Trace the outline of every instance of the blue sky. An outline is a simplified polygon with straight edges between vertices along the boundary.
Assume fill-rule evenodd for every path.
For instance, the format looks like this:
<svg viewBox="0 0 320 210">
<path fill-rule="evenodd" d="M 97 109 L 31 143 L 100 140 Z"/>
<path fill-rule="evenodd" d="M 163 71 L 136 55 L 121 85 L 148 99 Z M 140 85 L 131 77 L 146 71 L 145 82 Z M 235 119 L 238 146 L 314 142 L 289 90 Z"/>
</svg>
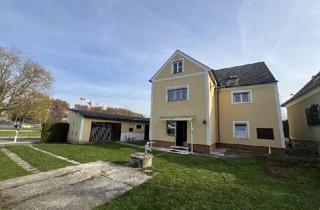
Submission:
<svg viewBox="0 0 320 210">
<path fill-rule="evenodd" d="M 125 107 L 149 116 L 150 106 L 150 85 L 148 81 L 159 68 L 176 49 L 181 50 L 214 69 L 261 61 L 265 61 L 279 82 L 280 101 L 283 102 L 302 87 L 320 68 L 320 1 L 288 0 L 262 1 L 258 0 L 236 1 L 149 1 L 75 0 L 64 1 L 2 0 L 0 10 L 0 46 L 18 48 L 50 70 L 55 78 L 52 96 L 66 100 L 72 105 L 80 102 L 78 98 L 83 97 L 107 106 Z"/>
</svg>

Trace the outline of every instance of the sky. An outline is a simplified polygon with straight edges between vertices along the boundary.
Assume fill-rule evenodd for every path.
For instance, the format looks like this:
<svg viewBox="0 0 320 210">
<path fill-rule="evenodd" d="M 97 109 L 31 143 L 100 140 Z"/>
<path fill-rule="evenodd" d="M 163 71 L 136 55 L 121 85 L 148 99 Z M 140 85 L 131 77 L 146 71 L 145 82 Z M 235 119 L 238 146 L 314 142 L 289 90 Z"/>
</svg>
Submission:
<svg viewBox="0 0 320 210">
<path fill-rule="evenodd" d="M 151 96 L 151 85 L 148 81 L 177 48 L 214 69 L 264 61 L 279 82 L 280 102 L 284 102 L 291 94 L 295 93 L 320 70 L 320 1 L 306 0 L 270 0 L 266 1 L 256 0 L 227 0 L 171 1 L 93 0 L 58 0 L 54 1 L 40 0 L 2 0 L 0 8 L 0 47 L 18 48 L 25 54 L 38 62 L 51 72 L 55 79 L 51 93 L 52 97 L 67 100 L 71 106 L 80 102 L 81 97 L 106 106 L 127 108 L 149 117 Z"/>
</svg>

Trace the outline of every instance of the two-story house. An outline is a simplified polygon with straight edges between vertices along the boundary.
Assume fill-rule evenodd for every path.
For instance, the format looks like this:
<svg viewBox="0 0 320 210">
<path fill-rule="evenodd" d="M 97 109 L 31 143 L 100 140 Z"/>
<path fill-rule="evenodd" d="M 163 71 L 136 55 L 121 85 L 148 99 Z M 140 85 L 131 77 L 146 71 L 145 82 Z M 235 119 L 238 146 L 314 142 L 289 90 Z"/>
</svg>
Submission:
<svg viewBox="0 0 320 210">
<path fill-rule="evenodd" d="M 278 92 L 277 81 L 264 62 L 250 64 L 217 70 L 212 69 L 184 53 L 177 50 L 156 73 L 151 79 L 152 86 L 150 130 L 150 138 L 155 147 L 166 148 L 173 146 L 188 147 L 191 152 L 208 153 L 219 147 L 246 149 L 262 152 L 282 152 L 285 148 Z"/>
</svg>

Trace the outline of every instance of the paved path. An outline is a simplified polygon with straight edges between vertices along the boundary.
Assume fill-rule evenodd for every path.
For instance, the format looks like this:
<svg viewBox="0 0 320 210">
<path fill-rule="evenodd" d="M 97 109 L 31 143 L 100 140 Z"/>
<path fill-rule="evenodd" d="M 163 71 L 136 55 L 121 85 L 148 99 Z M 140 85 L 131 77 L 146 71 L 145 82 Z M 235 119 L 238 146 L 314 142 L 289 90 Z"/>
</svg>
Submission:
<svg viewBox="0 0 320 210">
<path fill-rule="evenodd" d="M 72 164 L 78 165 L 81 164 L 81 163 L 74 160 L 73 160 L 60 156 L 47 151 L 37 148 L 31 145 L 28 146 L 38 151 L 54 157 L 59 159 L 63 160 Z"/>
<path fill-rule="evenodd" d="M 151 177 L 142 172 L 137 169 L 102 161 L 98 161 L 90 163 L 67 167 L 51 171 L 34 174 L 22 177 L 15 178 L 0 182 L 0 209 L 4 208 L 17 209 L 76 209 L 90 209 L 109 201 L 118 196 L 130 190 L 135 186 L 142 184 Z"/>
<path fill-rule="evenodd" d="M 20 158 L 19 156 L 5 148 L 0 149 L 12 160 L 15 162 L 25 170 L 31 173 L 38 173 L 39 171 L 39 170 L 31 165 L 27 162 Z"/>
</svg>

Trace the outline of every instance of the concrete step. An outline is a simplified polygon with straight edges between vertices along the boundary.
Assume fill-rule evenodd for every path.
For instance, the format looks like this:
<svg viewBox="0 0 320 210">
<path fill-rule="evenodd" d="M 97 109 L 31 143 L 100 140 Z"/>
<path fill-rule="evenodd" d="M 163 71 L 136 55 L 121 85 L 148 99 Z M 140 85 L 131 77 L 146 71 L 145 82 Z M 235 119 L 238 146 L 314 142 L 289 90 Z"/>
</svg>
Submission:
<svg viewBox="0 0 320 210">
<path fill-rule="evenodd" d="M 190 154 L 190 152 L 186 151 L 176 150 L 172 149 L 168 150 L 173 153 L 182 154 Z"/>
<path fill-rule="evenodd" d="M 171 149 L 176 150 L 188 151 L 190 149 L 188 147 L 178 146 L 171 146 Z"/>
</svg>

